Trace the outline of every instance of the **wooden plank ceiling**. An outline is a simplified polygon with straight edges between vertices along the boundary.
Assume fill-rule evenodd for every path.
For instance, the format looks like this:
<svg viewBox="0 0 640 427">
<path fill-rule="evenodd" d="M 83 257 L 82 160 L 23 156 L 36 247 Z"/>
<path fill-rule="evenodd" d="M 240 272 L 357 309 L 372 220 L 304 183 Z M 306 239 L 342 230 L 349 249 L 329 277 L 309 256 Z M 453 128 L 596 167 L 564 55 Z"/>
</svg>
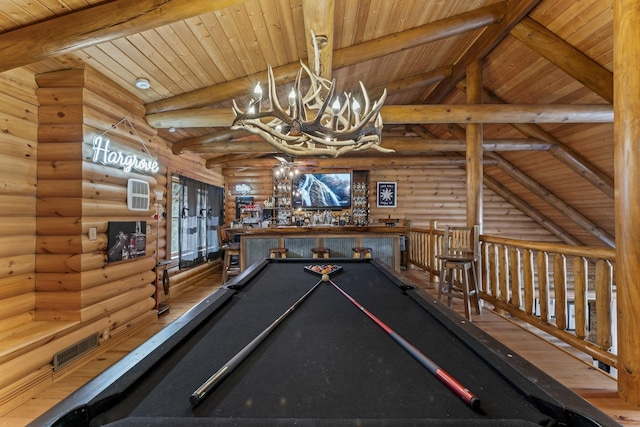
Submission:
<svg viewBox="0 0 640 427">
<path fill-rule="evenodd" d="M 318 159 L 320 167 L 385 167 L 391 156 L 419 165 L 419 159 L 463 157 L 465 148 L 465 122 L 484 122 L 485 158 L 493 160 L 484 167 L 485 184 L 544 224 L 552 224 L 567 243 L 613 247 L 613 64 L 613 0 L 234 0 L 115 0 L 0 0 L 0 72 L 20 66 L 39 74 L 88 64 L 141 98 L 147 106 L 147 119 L 173 147 L 174 153 L 195 152 L 211 167 L 236 167 L 254 163 L 259 168 L 273 165 L 274 148 L 254 137 L 229 130 L 231 99 L 244 102 L 257 81 L 265 82 L 269 64 L 279 76 L 290 77 L 308 57 L 308 27 L 329 32 L 329 55 L 322 60 L 342 91 L 352 91 L 361 80 L 373 99 L 386 87 L 388 94 L 383 111 L 383 145 L 396 149 L 396 154 L 362 153 L 330 161 Z M 469 62 L 482 60 L 484 102 L 492 106 L 465 107 L 465 71 Z M 151 80 L 151 89 L 141 91 L 133 84 L 140 76 Z M 291 83 L 283 81 L 278 90 L 287 94 Z"/>
</svg>

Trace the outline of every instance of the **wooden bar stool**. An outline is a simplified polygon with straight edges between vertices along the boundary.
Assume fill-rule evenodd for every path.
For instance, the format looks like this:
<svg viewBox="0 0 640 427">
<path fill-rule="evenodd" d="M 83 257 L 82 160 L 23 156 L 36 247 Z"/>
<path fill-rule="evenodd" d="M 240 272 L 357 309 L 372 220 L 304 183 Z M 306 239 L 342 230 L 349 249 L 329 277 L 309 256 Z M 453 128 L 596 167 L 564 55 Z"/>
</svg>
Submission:
<svg viewBox="0 0 640 427">
<path fill-rule="evenodd" d="M 287 248 L 283 248 L 277 247 L 279 248 L 271 248 L 269 249 L 270 253 L 270 258 L 287 258 L 287 254 L 288 250 Z"/>
<path fill-rule="evenodd" d="M 438 289 L 438 299 L 442 300 L 443 296 L 447 296 L 448 307 L 452 307 L 452 297 L 463 298 L 466 318 L 471 321 L 471 302 L 473 298 L 476 313 L 481 315 L 481 309 L 476 269 L 475 265 L 479 258 L 479 227 L 450 227 L 445 228 L 443 253 L 436 257 L 443 262 L 440 285 Z M 455 271 L 459 271 L 460 282 L 455 282 Z"/>
<path fill-rule="evenodd" d="M 240 256 L 240 244 L 231 244 L 221 247 L 225 252 L 222 273 L 222 284 L 226 283 L 229 279 L 230 276 L 235 276 L 240 274 L 239 256 Z"/>
<path fill-rule="evenodd" d="M 369 259 L 373 258 L 372 257 L 372 248 L 366 247 L 356 247 L 352 248 L 353 258 L 358 259 L 364 254 L 364 258 Z"/>
<path fill-rule="evenodd" d="M 329 258 L 330 256 L 330 250 L 327 248 L 321 247 L 311 248 L 312 254 L 312 258 L 321 258 L 319 257 L 325 258 Z"/>
</svg>

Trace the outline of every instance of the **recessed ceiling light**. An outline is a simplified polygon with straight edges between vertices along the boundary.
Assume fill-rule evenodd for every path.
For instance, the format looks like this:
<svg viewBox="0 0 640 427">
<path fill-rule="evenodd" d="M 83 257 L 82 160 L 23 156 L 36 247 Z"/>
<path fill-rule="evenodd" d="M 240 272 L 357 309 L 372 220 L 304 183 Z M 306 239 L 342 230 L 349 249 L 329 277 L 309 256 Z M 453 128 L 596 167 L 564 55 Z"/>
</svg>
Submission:
<svg viewBox="0 0 640 427">
<path fill-rule="evenodd" d="M 140 79 L 137 79 L 135 84 L 137 88 L 144 90 L 149 89 L 150 87 L 150 83 L 148 79 L 142 78 L 138 78 Z"/>
<path fill-rule="evenodd" d="M 168 128 L 168 131 L 172 133 L 175 132 L 176 132 L 176 128 L 175 127 L 172 127 Z"/>
</svg>

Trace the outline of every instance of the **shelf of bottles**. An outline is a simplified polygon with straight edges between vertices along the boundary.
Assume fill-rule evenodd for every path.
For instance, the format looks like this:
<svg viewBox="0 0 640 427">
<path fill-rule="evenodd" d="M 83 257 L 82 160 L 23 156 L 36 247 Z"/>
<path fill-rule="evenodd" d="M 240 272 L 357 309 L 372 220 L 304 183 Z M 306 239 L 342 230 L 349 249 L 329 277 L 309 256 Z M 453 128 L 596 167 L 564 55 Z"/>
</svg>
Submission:
<svg viewBox="0 0 640 427">
<path fill-rule="evenodd" d="M 292 182 L 291 178 L 285 175 L 283 176 L 274 177 L 274 213 L 276 222 L 278 226 L 287 226 L 292 224 L 292 200 L 291 196 L 292 186 Z"/>
<path fill-rule="evenodd" d="M 352 212 L 352 217 L 353 225 L 369 225 L 369 202 L 368 198 L 369 194 L 368 181 L 368 175 L 366 171 L 354 171 L 353 176 Z"/>
<path fill-rule="evenodd" d="M 241 208 L 241 222 L 245 225 L 256 226 L 260 224 L 262 217 L 263 210 L 262 206 L 256 205 L 246 205 Z"/>
</svg>

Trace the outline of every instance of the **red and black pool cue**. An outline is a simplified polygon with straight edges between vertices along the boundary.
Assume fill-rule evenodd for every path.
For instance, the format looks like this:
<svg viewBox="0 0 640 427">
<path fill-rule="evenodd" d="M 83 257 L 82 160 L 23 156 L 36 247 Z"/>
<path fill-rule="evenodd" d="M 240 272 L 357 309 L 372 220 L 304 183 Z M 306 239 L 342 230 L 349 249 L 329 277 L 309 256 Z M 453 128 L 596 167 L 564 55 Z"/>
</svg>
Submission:
<svg viewBox="0 0 640 427">
<path fill-rule="evenodd" d="M 480 408 L 481 401 L 475 394 L 470 391 L 411 344 L 368 310 L 332 281 L 328 280 L 334 287 L 363 312 L 381 328 L 395 341 L 423 366 L 473 409 L 476 410 Z"/>
<path fill-rule="evenodd" d="M 208 394 L 213 390 L 260 345 L 280 323 L 304 301 L 320 284 L 323 280 L 321 279 L 308 291 L 301 297 L 279 317 L 270 325 L 227 362 L 206 381 L 196 390 L 192 394 L 189 399 L 193 408 L 199 405 Z"/>
</svg>

